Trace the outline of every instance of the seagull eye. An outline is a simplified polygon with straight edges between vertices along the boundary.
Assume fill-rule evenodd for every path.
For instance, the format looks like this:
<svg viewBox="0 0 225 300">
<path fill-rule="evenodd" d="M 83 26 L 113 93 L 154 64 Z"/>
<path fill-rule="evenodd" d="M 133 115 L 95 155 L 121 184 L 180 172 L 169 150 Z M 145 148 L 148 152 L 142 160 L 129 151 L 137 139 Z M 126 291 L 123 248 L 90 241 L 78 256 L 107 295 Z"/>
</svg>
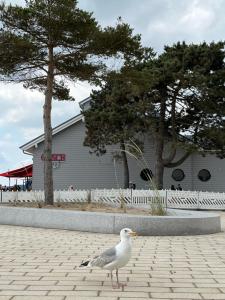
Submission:
<svg viewBox="0 0 225 300">
<path fill-rule="evenodd" d="M 125 230 L 125 233 L 127 233 L 127 230 Z"/>
</svg>

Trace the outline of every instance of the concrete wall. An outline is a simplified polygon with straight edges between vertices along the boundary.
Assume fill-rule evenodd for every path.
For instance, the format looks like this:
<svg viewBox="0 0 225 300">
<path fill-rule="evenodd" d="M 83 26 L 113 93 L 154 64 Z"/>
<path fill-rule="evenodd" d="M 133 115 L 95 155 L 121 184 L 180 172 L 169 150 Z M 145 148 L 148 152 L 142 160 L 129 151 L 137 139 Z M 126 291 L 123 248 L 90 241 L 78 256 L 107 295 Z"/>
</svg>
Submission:
<svg viewBox="0 0 225 300">
<path fill-rule="evenodd" d="M 85 134 L 85 125 L 81 120 L 75 124 L 69 127 L 57 134 L 53 136 L 53 153 L 64 153 L 66 156 L 66 161 L 60 163 L 59 168 L 53 169 L 54 185 L 54 189 L 66 189 L 71 185 L 78 189 L 105 188 L 123 188 L 123 169 L 121 163 L 117 161 L 114 165 L 111 152 L 120 148 L 116 145 L 108 148 L 108 153 L 100 157 L 89 153 L 90 149 L 83 146 Z M 198 155 L 192 155 L 181 165 L 177 167 L 184 171 L 185 177 L 183 181 L 179 182 L 175 181 L 172 177 L 172 173 L 175 168 L 165 168 L 164 177 L 164 188 L 170 188 L 172 184 L 176 186 L 180 183 L 183 189 L 188 190 L 217 191 L 225 191 L 224 179 L 225 175 L 225 160 L 219 159 L 212 155 L 208 155 L 205 157 Z M 43 143 L 39 143 L 34 151 L 33 184 L 33 189 L 43 189 L 43 161 L 40 159 L 43 152 Z M 130 180 L 134 183 L 138 189 L 145 188 L 149 188 L 149 183 L 140 178 L 140 173 L 146 166 L 132 158 L 129 158 Z M 144 136 L 144 155 L 149 168 L 155 174 L 155 146 L 152 137 Z M 206 182 L 201 182 L 198 178 L 198 172 L 202 169 L 208 169 L 211 174 L 211 179 Z M 179 150 L 175 159 L 179 158 L 183 155 L 183 151 Z"/>
<path fill-rule="evenodd" d="M 146 216 L 140 215 L 118 214 L 72 211 L 49 209 L 17 208 L 1 207 L 0 205 L 0 224 L 34 227 L 63 229 L 105 233 L 119 233 L 122 228 L 129 227 L 140 235 L 191 235 L 217 233 L 221 231 L 220 216 L 216 214 L 196 212 L 192 211 L 182 211 L 176 210 L 176 215 L 168 216 Z"/>
</svg>

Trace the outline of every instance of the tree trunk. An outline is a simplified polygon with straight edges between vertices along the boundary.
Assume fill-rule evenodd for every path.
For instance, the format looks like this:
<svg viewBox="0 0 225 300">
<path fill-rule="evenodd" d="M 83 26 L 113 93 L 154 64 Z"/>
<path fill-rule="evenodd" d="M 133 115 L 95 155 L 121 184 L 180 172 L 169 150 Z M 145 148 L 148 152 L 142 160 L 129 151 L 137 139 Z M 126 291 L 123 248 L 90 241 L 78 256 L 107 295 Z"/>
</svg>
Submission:
<svg viewBox="0 0 225 300">
<path fill-rule="evenodd" d="M 163 156 L 163 152 L 164 144 L 163 137 L 158 136 L 158 137 L 156 140 L 156 156 L 155 173 L 154 179 L 157 189 L 163 189 L 163 177 L 164 171 Z"/>
<path fill-rule="evenodd" d="M 163 183 L 164 165 L 163 161 L 164 141 L 164 127 L 166 108 L 166 100 L 167 94 L 166 90 L 162 93 L 161 97 L 160 106 L 160 112 L 157 131 L 155 136 L 156 148 L 156 155 L 155 174 L 154 179 L 157 189 L 163 189 Z"/>
<path fill-rule="evenodd" d="M 127 157 L 124 141 L 123 142 L 122 140 L 120 145 L 122 158 L 124 170 L 124 189 L 129 188 L 129 170 Z"/>
<path fill-rule="evenodd" d="M 45 102 L 43 108 L 44 133 L 45 137 L 44 144 L 44 189 L 45 203 L 49 205 L 54 205 L 53 183 L 52 160 L 52 136 L 51 115 L 52 103 L 53 87 L 54 75 L 53 52 L 53 48 L 49 47 L 49 59 L 47 79 L 47 86 L 45 94 Z"/>
</svg>

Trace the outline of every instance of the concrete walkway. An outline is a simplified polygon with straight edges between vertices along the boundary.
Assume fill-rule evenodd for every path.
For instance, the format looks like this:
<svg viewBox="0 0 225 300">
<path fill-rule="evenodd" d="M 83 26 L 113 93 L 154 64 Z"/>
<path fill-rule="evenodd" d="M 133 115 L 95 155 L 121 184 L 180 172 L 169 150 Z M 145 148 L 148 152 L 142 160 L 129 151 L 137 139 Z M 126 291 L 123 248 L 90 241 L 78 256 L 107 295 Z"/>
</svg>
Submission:
<svg viewBox="0 0 225 300">
<path fill-rule="evenodd" d="M 0 300 L 77 300 L 97 300 L 160 299 L 225 299 L 225 233 L 202 236 L 170 237 L 138 237 L 133 242 L 133 256 L 128 265 L 120 271 L 120 279 L 129 283 L 123 290 L 112 290 L 109 277 L 107 271 L 96 269 L 82 269 L 76 268 L 83 259 L 97 254 L 106 248 L 115 244 L 118 240 L 118 236 L 48 229 L 43 229 L 7 226 L 0 225 Z M 225 213 L 221 213 L 223 228 L 225 224 Z"/>
</svg>

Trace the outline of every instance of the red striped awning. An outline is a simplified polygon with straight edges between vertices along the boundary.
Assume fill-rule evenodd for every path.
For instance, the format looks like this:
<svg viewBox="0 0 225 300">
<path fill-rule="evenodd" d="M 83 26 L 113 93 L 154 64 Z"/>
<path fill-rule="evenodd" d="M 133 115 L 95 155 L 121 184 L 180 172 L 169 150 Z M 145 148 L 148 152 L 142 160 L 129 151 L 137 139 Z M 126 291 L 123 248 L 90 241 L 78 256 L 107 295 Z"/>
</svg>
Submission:
<svg viewBox="0 0 225 300">
<path fill-rule="evenodd" d="M 21 168 L 8 171 L 0 174 L 0 176 L 13 178 L 17 178 L 32 177 L 33 164 L 32 164 L 25 166 Z"/>
</svg>

